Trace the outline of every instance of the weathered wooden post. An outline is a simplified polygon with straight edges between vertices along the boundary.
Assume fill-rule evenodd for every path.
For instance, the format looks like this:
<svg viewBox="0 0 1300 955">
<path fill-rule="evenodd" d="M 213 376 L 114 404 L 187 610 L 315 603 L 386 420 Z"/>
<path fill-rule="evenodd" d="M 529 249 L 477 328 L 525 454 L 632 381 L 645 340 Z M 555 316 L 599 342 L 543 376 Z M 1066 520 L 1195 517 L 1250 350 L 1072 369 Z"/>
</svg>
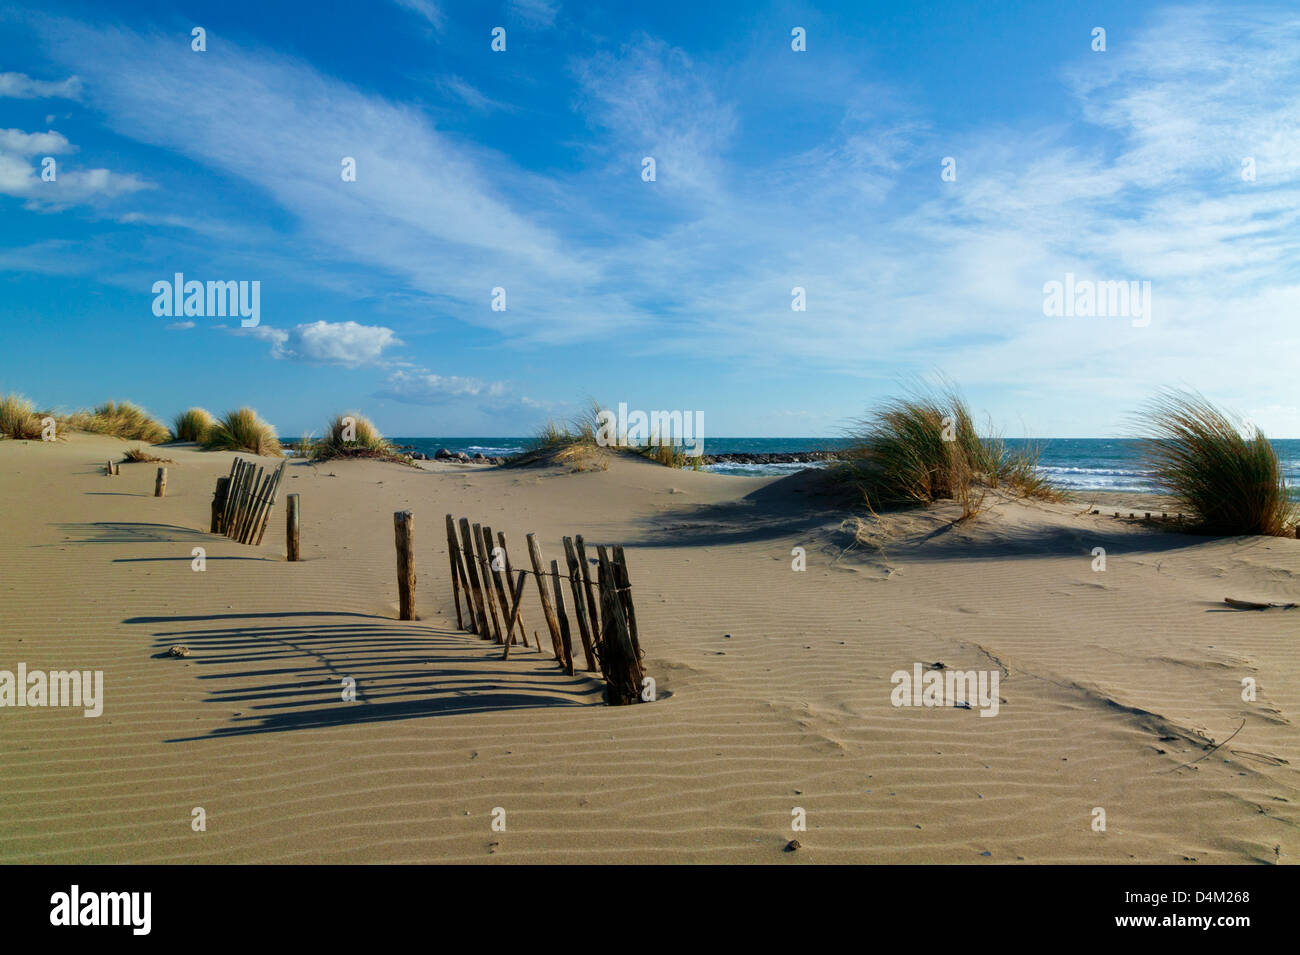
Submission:
<svg viewBox="0 0 1300 955">
<path fill-rule="evenodd" d="M 167 480 L 167 469 L 164 467 L 158 467 L 155 486 L 155 497 L 165 497 Z"/>
<path fill-rule="evenodd" d="M 572 656 L 571 631 L 567 616 L 561 583 L 558 564 L 557 560 L 551 560 L 551 573 L 555 598 L 555 604 L 561 631 L 561 643 L 564 653 L 563 663 L 569 676 L 574 675 L 574 668 Z"/>
<path fill-rule="evenodd" d="M 221 521 L 225 500 L 229 485 L 229 479 L 220 476 L 217 480 L 211 507 L 210 533 L 216 534 L 221 532 Z"/>
<path fill-rule="evenodd" d="M 535 535 L 530 533 L 526 537 L 530 558 L 538 585 L 541 604 L 551 635 L 554 655 L 557 660 L 564 660 L 560 642 L 560 631 L 554 608 L 547 590 L 545 578 L 546 576 L 539 547 L 536 541 Z"/>
<path fill-rule="evenodd" d="M 519 620 L 519 613 L 526 582 L 526 573 L 521 570 L 513 594 L 513 603 L 508 626 L 512 629 Z M 508 659 L 511 643 L 507 641 L 503 654 L 503 660 Z M 525 633 L 521 626 L 521 641 L 526 648 L 528 646 Z M 540 642 L 537 647 L 540 653 Z"/>
<path fill-rule="evenodd" d="M 456 552 L 454 546 L 454 540 L 453 519 L 451 514 L 446 514 L 446 526 L 449 562 L 457 619 L 457 628 L 461 630 L 465 629 L 462 615 L 460 597 L 460 582 L 456 562 Z"/>
<path fill-rule="evenodd" d="M 484 599 L 478 576 L 472 534 L 468 519 L 463 517 L 458 520 L 462 547 L 461 552 L 469 582 L 479 625 L 478 634 L 485 639 L 491 639 L 491 634 Z"/>
<path fill-rule="evenodd" d="M 287 561 L 292 562 L 300 561 L 300 526 L 299 493 L 292 493 L 287 496 L 286 523 L 286 543 Z"/>
<path fill-rule="evenodd" d="M 106 476 L 114 476 L 114 464 L 110 459 L 106 463 Z"/>
<path fill-rule="evenodd" d="M 600 620 L 599 606 L 595 594 L 591 570 L 585 550 L 584 539 L 582 535 L 576 535 L 574 540 L 576 554 L 581 570 L 582 581 L 586 596 L 588 610 L 594 643 L 598 653 L 600 645 L 602 631 Z"/>
<path fill-rule="evenodd" d="M 572 539 L 565 536 L 562 541 L 568 569 L 573 600 L 588 671 L 597 671 L 597 663 L 595 658 L 582 585 L 582 576 Z"/>
<path fill-rule="evenodd" d="M 413 515 L 411 511 L 399 511 L 394 513 L 394 518 L 400 615 L 399 620 L 415 620 L 414 596 L 416 580 L 413 553 Z"/>
</svg>

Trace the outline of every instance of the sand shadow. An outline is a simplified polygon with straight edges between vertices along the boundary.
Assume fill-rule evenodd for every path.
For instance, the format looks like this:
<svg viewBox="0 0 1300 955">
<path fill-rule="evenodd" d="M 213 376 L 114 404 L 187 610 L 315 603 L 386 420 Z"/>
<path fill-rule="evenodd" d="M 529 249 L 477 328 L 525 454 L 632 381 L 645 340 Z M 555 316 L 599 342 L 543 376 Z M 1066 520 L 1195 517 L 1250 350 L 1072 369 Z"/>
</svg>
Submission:
<svg viewBox="0 0 1300 955">
<path fill-rule="evenodd" d="M 238 711 L 231 723 L 200 734 L 164 740 L 178 742 L 441 716 L 556 707 L 578 707 L 603 704 L 604 686 L 582 670 L 570 678 L 546 655 L 516 647 L 509 662 L 500 660 L 502 647 L 461 632 L 419 623 L 374 618 L 337 622 L 287 622 L 277 625 L 232 625 L 194 629 L 168 629 L 154 632 L 153 655 L 161 666 L 177 667 L 178 679 L 195 677 L 185 664 L 200 668 L 197 678 L 207 686 L 207 702 Z M 196 618 L 137 618 L 126 622 L 186 623 Z M 175 644 L 187 647 L 189 655 L 175 659 L 166 651 Z M 354 681 L 355 701 L 344 699 L 348 680 Z M 306 613 L 280 615 L 301 618 L 327 615 Z"/>
<path fill-rule="evenodd" d="M 175 525 L 139 522 L 90 522 L 86 523 L 57 523 L 53 524 L 61 533 L 86 535 L 80 538 L 61 541 L 60 545 L 70 543 L 104 543 L 108 544 L 210 542 L 219 538 L 205 532 Z"/>
<path fill-rule="evenodd" d="M 837 525 L 848 514 L 852 499 L 844 490 L 831 482 L 823 470 L 808 469 L 781 478 L 756 489 L 738 500 L 715 504 L 707 504 L 677 511 L 666 519 L 658 517 L 644 520 L 640 538 L 624 541 L 626 547 L 704 547 L 757 542 L 807 534 L 830 525 Z"/>
</svg>

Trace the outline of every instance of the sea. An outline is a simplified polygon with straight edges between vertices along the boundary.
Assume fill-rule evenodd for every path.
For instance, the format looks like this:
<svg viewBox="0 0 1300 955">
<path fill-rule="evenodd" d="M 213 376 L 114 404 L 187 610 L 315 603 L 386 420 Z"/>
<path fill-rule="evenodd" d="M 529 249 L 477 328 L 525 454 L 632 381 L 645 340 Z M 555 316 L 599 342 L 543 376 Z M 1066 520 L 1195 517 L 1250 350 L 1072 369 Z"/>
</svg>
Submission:
<svg viewBox="0 0 1300 955">
<path fill-rule="evenodd" d="M 1040 448 L 1039 469 L 1064 490 L 1155 493 L 1150 472 L 1142 466 L 1137 443 L 1131 440 L 1098 438 L 1082 439 L 1057 438 L 1026 441 L 1007 438 L 1006 443 L 1012 449 L 1029 444 Z M 704 450 L 708 454 L 749 453 L 770 453 L 837 450 L 848 444 L 845 439 L 788 437 L 784 438 L 711 438 L 706 440 Z M 529 440 L 525 438 L 494 438 L 482 437 L 436 438 L 392 437 L 393 443 L 410 447 L 431 456 L 440 448 L 471 455 L 504 456 L 522 452 Z M 807 464 L 756 464 L 725 462 L 707 466 L 703 470 L 741 477 L 788 474 L 805 468 L 827 466 L 822 462 Z M 1300 438 L 1272 441 L 1278 453 L 1286 481 L 1294 497 L 1300 490 Z"/>
</svg>

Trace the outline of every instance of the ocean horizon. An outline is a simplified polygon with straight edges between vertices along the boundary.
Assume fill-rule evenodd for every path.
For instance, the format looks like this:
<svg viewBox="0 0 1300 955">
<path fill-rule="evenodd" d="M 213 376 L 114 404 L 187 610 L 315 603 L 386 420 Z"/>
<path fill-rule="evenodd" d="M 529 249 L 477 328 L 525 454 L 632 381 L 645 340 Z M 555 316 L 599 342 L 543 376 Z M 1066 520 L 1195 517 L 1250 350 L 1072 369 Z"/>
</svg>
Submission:
<svg viewBox="0 0 1300 955">
<path fill-rule="evenodd" d="M 1014 448 L 1037 444 L 1041 449 L 1039 470 L 1067 491 L 1108 491 L 1156 493 L 1149 470 L 1142 466 L 1137 440 L 1109 438 L 1048 438 L 1040 439 L 1005 439 L 1008 446 Z M 849 444 L 846 438 L 804 437 L 757 438 L 747 437 L 718 437 L 704 440 L 704 453 L 711 455 L 747 453 L 785 453 L 838 450 Z M 431 456 L 441 448 L 470 455 L 503 456 L 521 452 L 530 439 L 523 437 L 477 437 L 392 437 L 392 441 Z M 824 467 L 826 463 L 758 463 L 726 462 L 706 466 L 702 469 L 715 473 L 749 477 L 786 474 L 807 468 Z M 1300 489 L 1300 439 L 1278 439 L 1270 441 L 1278 452 L 1285 478 L 1294 497 Z"/>
</svg>

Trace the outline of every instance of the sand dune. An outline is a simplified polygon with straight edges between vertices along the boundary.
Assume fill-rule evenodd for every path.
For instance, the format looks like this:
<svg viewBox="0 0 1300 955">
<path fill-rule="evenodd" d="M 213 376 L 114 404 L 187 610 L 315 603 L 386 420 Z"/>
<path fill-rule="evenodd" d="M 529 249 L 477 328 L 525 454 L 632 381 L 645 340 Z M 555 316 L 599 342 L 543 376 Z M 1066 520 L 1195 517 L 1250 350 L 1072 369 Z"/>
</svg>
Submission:
<svg viewBox="0 0 1300 955">
<path fill-rule="evenodd" d="M 0 440 L 0 668 L 104 670 L 104 715 L 59 708 L 0 709 L 0 860 L 8 862 L 958 862 L 1285 862 L 1298 853 L 1300 612 L 1232 612 L 1221 599 L 1300 600 L 1300 541 L 1268 538 L 1201 539 L 1081 512 L 1082 505 L 1000 501 L 978 523 L 954 525 L 945 509 L 882 518 L 853 533 L 849 512 L 808 473 L 786 478 L 730 478 L 616 457 L 607 471 L 399 466 L 375 462 L 289 463 L 284 490 L 301 494 L 303 562 L 284 563 L 280 507 L 260 548 L 205 534 L 214 479 L 228 471 L 231 455 L 170 447 L 168 497 L 152 497 L 154 465 L 126 464 L 110 479 L 101 464 L 128 444 L 80 434 L 55 445 Z M 448 511 L 505 531 L 517 564 L 529 531 L 558 559 L 562 534 L 627 545 L 643 642 L 661 699 L 645 706 L 607 707 L 591 674 L 564 675 L 545 652 L 515 650 L 504 663 L 496 646 L 456 630 L 442 527 Z M 919 663 L 1000 675 L 998 715 L 953 707 L 894 707 L 890 675 Z M 398 622 L 391 513 L 415 511 L 419 620 Z M 522 611 L 529 630 L 544 630 L 534 591 Z M 792 571 L 792 548 L 806 548 L 807 571 Z M 191 570 L 193 547 L 206 548 L 207 570 Z M 791 831 L 794 808 L 806 810 L 807 832 Z M 206 810 L 207 831 L 191 830 L 193 808 Z M 340 698 L 347 677 L 357 681 L 357 703 Z M 1093 571 L 1093 547 L 1106 548 L 1106 571 Z M 1257 699 L 1242 701 L 1245 677 L 1257 681 Z M 495 808 L 506 810 L 506 831 L 491 830 Z M 1095 808 L 1105 809 L 1106 831 L 1092 830 Z"/>
</svg>

